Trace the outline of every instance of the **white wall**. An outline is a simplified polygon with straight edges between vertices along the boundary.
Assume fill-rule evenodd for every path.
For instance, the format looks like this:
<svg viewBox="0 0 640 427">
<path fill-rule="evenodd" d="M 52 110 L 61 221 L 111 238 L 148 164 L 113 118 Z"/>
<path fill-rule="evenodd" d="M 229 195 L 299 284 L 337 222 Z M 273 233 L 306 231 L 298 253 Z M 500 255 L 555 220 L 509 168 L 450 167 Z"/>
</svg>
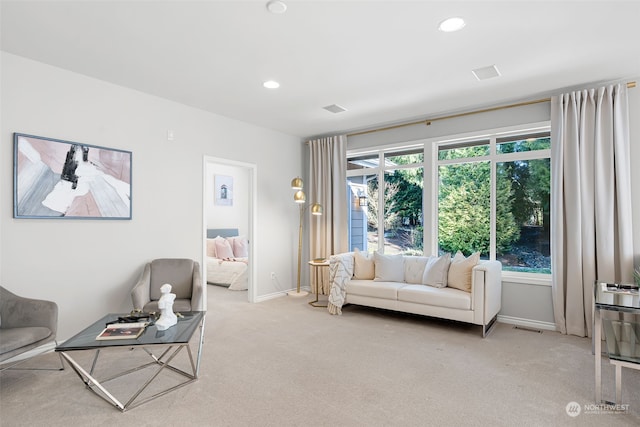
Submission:
<svg viewBox="0 0 640 427">
<path fill-rule="evenodd" d="M 0 98 L 1 104 L 0 207 L 0 283 L 11 291 L 25 296 L 53 300 L 60 306 L 59 339 L 66 339 L 107 312 L 131 310 L 130 289 L 141 272 L 144 262 L 161 257 L 189 257 L 202 262 L 203 228 L 203 156 L 210 156 L 256 164 L 258 180 L 256 213 L 258 217 L 255 241 L 258 262 L 255 281 L 258 297 L 295 288 L 295 261 L 297 245 L 297 211 L 291 208 L 289 184 L 292 176 L 301 174 L 302 145 L 298 138 L 219 116 L 3 52 L 1 57 Z M 14 219 L 12 215 L 12 186 L 13 131 L 133 151 L 133 219 L 129 221 Z M 174 131 L 175 141 L 167 141 L 168 129 Z M 277 281 L 270 280 L 270 271 L 276 272 Z"/>
<path fill-rule="evenodd" d="M 430 126 L 420 125 L 356 136 L 348 138 L 348 150 L 433 138 L 441 136 L 453 135 L 485 129 L 491 129 L 550 120 L 550 102 L 537 104 L 433 122 Z M 503 291 L 501 320 L 541 328 L 552 327 L 554 321 L 550 286 L 538 283 L 534 284 L 525 283 L 503 282 Z M 640 122 L 636 119 L 640 113 L 640 88 L 629 89 L 629 105 L 631 148 L 631 164 L 640 162 Z M 636 265 L 640 264 L 640 168 L 632 167 L 632 182 L 634 251 L 636 255 Z M 640 78 L 633 78 L 628 81 L 640 81 Z M 558 93 L 576 89 L 559 90 Z"/>
</svg>

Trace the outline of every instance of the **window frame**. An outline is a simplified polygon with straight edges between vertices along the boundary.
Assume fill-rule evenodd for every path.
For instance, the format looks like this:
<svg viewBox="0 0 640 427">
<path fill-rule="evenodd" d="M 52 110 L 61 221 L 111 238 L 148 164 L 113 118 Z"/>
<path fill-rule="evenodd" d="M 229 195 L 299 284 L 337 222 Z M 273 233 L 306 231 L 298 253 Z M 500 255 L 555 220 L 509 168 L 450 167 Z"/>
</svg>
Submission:
<svg viewBox="0 0 640 427">
<path fill-rule="evenodd" d="M 545 121 L 477 131 L 429 138 L 401 143 L 347 150 L 347 163 L 351 158 L 374 154 L 378 154 L 378 166 L 371 168 L 347 170 L 347 177 L 377 174 L 380 183 L 384 182 L 384 174 L 386 170 L 393 169 L 423 167 L 423 224 L 424 228 L 423 239 L 423 251 L 425 256 L 438 254 L 438 169 L 440 165 L 462 163 L 466 161 L 489 161 L 491 166 L 491 212 L 492 218 L 490 228 L 490 259 L 496 260 L 496 168 L 498 162 L 509 162 L 519 160 L 551 159 L 551 149 L 505 153 L 497 153 L 497 141 L 506 137 L 545 133 L 550 134 L 550 121 Z M 475 141 L 488 141 L 490 149 L 488 155 L 466 158 L 439 160 L 438 155 L 440 147 L 462 147 Z M 503 271 L 502 275 L 505 282 L 514 283 L 527 283 L 536 285 L 551 286 L 551 274 Z M 421 147 L 424 151 L 423 162 L 405 165 L 384 166 L 385 154 L 415 149 Z M 378 218 L 384 218 L 384 203 L 378 203 Z M 384 186 L 378 185 L 378 200 L 384 200 Z M 384 248 L 384 235 L 379 246 Z"/>
<path fill-rule="evenodd" d="M 364 150 L 347 151 L 347 163 L 352 159 L 362 157 L 368 155 L 377 153 L 378 157 L 378 166 L 370 168 L 366 168 L 347 170 L 346 178 L 357 176 L 377 175 L 378 183 L 378 207 L 377 218 L 385 218 L 384 211 L 385 206 L 384 197 L 385 185 L 380 185 L 385 182 L 384 177 L 386 172 L 401 169 L 411 169 L 423 167 L 423 180 L 425 176 L 426 164 L 424 143 L 414 143 L 407 144 L 398 144 L 391 146 L 387 146 L 376 149 L 369 148 Z M 396 164 L 387 166 L 385 160 L 386 156 L 390 154 L 404 155 L 408 151 L 418 151 L 421 147 L 423 151 L 423 161 L 421 162 L 400 165 Z M 384 253 L 385 241 L 385 236 L 384 222 L 378 221 L 378 250 L 382 249 L 381 253 Z M 423 217 L 425 216 L 425 201 L 424 184 L 422 204 Z M 423 249 L 425 243 L 423 234 Z M 423 227 L 425 223 L 425 218 L 423 218 Z M 351 236 L 351 230 L 349 230 L 349 236 Z"/>
</svg>

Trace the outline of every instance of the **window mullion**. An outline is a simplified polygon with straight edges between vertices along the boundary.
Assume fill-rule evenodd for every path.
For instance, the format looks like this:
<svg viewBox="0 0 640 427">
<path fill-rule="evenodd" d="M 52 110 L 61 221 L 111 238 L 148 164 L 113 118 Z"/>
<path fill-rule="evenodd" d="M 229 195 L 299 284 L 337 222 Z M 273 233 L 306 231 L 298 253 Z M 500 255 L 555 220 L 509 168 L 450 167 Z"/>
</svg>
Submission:
<svg viewBox="0 0 640 427">
<path fill-rule="evenodd" d="M 385 219 L 385 189 L 386 185 L 385 180 L 384 155 L 384 152 L 379 152 L 379 163 L 381 166 L 378 172 L 378 224 L 378 252 L 384 253 L 385 241 L 384 237 L 385 229 L 384 225 Z"/>
<path fill-rule="evenodd" d="M 491 182 L 490 189 L 490 213 L 491 217 L 490 226 L 490 241 L 489 260 L 496 260 L 496 253 L 497 231 L 496 227 L 497 221 L 497 208 L 496 210 L 497 202 L 497 186 L 496 182 L 497 178 L 496 163 L 496 139 L 494 135 L 490 139 L 490 178 Z"/>
</svg>

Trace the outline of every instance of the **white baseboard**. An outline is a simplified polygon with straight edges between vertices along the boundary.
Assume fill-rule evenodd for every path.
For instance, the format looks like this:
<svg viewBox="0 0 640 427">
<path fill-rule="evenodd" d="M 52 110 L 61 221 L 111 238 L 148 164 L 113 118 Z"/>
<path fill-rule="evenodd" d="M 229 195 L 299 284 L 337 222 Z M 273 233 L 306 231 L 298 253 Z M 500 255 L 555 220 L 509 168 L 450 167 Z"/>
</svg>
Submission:
<svg viewBox="0 0 640 427">
<path fill-rule="evenodd" d="M 511 324 L 517 326 L 525 327 L 531 329 L 555 331 L 557 330 L 554 323 L 540 321 L 529 319 L 519 318 L 510 316 L 498 315 L 497 317 L 497 321 L 502 323 Z"/>
<path fill-rule="evenodd" d="M 277 298 L 284 296 L 287 296 L 288 292 L 295 291 L 295 289 L 291 289 L 284 291 L 280 291 L 269 294 L 263 295 L 256 297 L 255 301 L 256 303 L 272 299 Z M 301 287 L 301 291 L 302 290 L 309 292 L 310 292 L 310 288 L 308 287 Z"/>
</svg>

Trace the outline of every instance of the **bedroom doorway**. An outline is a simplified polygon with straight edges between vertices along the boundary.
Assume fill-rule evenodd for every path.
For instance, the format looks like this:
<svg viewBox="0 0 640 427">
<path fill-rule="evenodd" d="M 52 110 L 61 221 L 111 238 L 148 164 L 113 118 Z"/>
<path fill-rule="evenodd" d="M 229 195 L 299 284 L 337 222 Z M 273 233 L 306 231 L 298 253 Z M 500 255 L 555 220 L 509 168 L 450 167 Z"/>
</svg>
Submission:
<svg viewBox="0 0 640 427">
<path fill-rule="evenodd" d="M 228 285 L 230 292 L 247 292 L 248 302 L 255 302 L 257 293 L 254 281 L 257 258 L 255 251 L 255 230 L 256 226 L 255 215 L 257 179 L 257 166 L 253 164 L 208 156 L 204 156 L 203 175 L 203 282 L 208 283 L 208 279 L 225 282 L 221 285 Z M 230 257 L 228 252 L 220 256 L 227 261 L 213 260 L 211 255 L 211 240 L 219 235 L 229 241 L 231 250 L 235 249 L 237 254 Z"/>
</svg>

